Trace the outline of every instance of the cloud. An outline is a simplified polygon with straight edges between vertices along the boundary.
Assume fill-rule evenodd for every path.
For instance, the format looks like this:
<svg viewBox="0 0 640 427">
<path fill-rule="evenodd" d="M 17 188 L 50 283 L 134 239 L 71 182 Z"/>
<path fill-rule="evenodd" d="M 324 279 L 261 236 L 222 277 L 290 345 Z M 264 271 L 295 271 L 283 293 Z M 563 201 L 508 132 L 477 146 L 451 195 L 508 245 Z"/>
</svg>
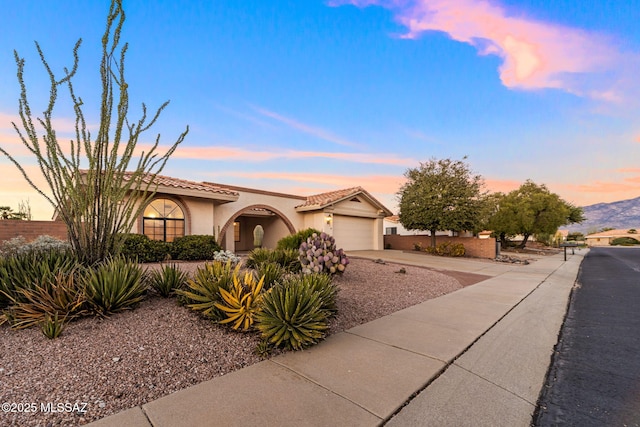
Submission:
<svg viewBox="0 0 640 427">
<path fill-rule="evenodd" d="M 251 106 L 254 110 L 262 115 L 273 119 L 299 131 L 317 138 L 344 146 L 361 148 L 363 144 L 356 143 L 336 135 L 324 129 L 303 123 L 288 117 L 283 116 L 275 112 L 256 106 Z"/>
<path fill-rule="evenodd" d="M 412 39 L 430 31 L 446 32 L 453 40 L 473 45 L 481 55 L 496 55 L 503 59 L 499 70 L 502 83 L 509 88 L 532 89 L 557 88 L 579 95 L 610 101 L 618 101 L 620 96 L 613 87 L 612 77 L 605 74 L 614 70 L 621 54 L 610 48 L 605 37 L 574 28 L 542 22 L 520 16 L 510 16 L 505 9 L 492 2 L 484 0 L 333 0 L 328 5 L 335 6 L 350 4 L 360 7 L 377 5 L 391 10 L 398 22 L 408 29 L 401 37 Z"/>
<path fill-rule="evenodd" d="M 347 187 L 360 186 L 368 190 L 374 190 L 378 193 L 394 194 L 399 190 L 401 186 L 405 181 L 404 177 L 396 175 L 360 175 L 356 176 L 331 174 L 299 173 L 279 172 L 224 172 L 207 174 L 215 179 L 240 178 L 244 180 L 254 180 L 260 183 L 260 188 L 264 188 L 268 184 L 263 181 L 267 180 L 278 181 L 278 191 L 285 191 L 286 186 L 281 183 L 283 181 L 288 181 L 294 184 L 290 187 L 296 191 L 286 190 L 298 194 L 308 195 Z M 301 186 L 300 183 L 308 183 L 308 186 Z"/>
<path fill-rule="evenodd" d="M 293 160 L 309 158 L 323 158 L 357 163 L 390 165 L 397 166 L 411 166 L 417 164 L 416 160 L 410 158 L 400 157 L 394 154 L 386 153 L 349 153 L 331 152 L 284 150 L 262 151 L 241 148 L 222 146 L 194 147 L 184 146 L 179 146 L 171 158 L 182 159 L 213 160 L 225 161 L 223 160 L 234 160 L 246 162 L 260 162 L 278 159 L 286 159 Z M 150 149 L 149 145 L 140 145 L 140 149 Z"/>
</svg>

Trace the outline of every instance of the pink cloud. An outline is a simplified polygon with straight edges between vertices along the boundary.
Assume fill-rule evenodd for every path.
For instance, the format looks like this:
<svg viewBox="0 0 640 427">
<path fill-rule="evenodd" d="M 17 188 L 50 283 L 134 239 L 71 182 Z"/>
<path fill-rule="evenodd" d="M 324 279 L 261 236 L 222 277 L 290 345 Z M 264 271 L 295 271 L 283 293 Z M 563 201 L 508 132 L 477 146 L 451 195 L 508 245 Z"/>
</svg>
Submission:
<svg viewBox="0 0 640 427">
<path fill-rule="evenodd" d="M 329 152 L 286 150 L 260 151 L 235 147 L 215 146 L 201 147 L 179 146 L 171 158 L 192 159 L 231 160 L 238 160 L 246 162 L 259 162 L 277 159 L 290 159 L 323 158 L 359 163 L 372 164 L 382 164 L 400 166 L 412 166 L 417 162 L 413 159 L 400 157 L 394 154 L 386 153 L 369 154 L 371 153 L 351 153 Z M 142 146 L 141 144 L 140 149 L 149 149 L 148 145 Z"/>
<path fill-rule="evenodd" d="M 509 15 L 505 9 L 493 2 L 482 0 L 334 0 L 328 4 L 335 6 L 350 4 L 360 7 L 376 5 L 392 10 L 398 22 L 407 28 L 404 38 L 416 38 L 429 31 L 445 32 L 454 40 L 474 46 L 481 55 L 495 55 L 501 57 L 503 61 L 499 69 L 501 81 L 509 88 L 534 89 L 555 88 L 578 94 L 606 100 L 618 100 L 618 96 L 613 90 L 604 89 L 595 81 L 586 82 L 585 74 L 600 73 L 609 70 L 618 53 L 609 48 L 603 37 L 582 30 Z"/>
<path fill-rule="evenodd" d="M 308 195 L 343 188 L 357 186 L 361 186 L 369 191 L 373 191 L 386 194 L 395 194 L 400 188 L 405 181 L 404 177 L 396 175 L 361 175 L 355 176 L 331 174 L 299 173 L 275 172 L 222 172 L 219 174 L 210 174 L 215 180 L 230 177 L 261 181 L 261 189 L 266 185 L 265 180 L 281 181 L 289 181 L 293 184 L 286 190 L 287 186 L 278 183 L 278 191 L 292 192 L 297 194 Z M 300 183 L 308 183 L 308 186 L 300 185 Z"/>
</svg>

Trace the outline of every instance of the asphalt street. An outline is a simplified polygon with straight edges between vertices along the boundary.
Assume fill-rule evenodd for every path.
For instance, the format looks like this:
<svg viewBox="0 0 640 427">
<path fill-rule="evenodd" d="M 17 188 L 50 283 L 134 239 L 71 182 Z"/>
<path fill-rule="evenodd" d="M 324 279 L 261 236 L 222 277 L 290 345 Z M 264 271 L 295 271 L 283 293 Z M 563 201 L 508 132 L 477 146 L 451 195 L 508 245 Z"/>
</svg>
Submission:
<svg viewBox="0 0 640 427">
<path fill-rule="evenodd" d="M 640 248 L 593 247 L 584 259 L 572 296 L 560 337 L 534 419 L 534 426 L 640 426 Z"/>
</svg>

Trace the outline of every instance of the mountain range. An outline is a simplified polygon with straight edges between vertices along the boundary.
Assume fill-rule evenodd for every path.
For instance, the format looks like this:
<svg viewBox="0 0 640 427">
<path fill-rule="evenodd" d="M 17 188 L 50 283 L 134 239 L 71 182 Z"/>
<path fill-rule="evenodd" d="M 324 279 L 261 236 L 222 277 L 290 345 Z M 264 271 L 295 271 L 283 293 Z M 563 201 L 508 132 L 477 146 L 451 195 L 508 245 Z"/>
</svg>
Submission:
<svg viewBox="0 0 640 427">
<path fill-rule="evenodd" d="M 583 211 L 587 220 L 580 224 L 573 224 L 561 228 L 567 229 L 571 232 L 580 232 L 585 234 L 599 231 L 603 228 L 626 229 L 633 228 L 640 229 L 640 197 L 632 199 L 619 201 L 608 203 L 600 203 L 583 207 Z"/>
</svg>

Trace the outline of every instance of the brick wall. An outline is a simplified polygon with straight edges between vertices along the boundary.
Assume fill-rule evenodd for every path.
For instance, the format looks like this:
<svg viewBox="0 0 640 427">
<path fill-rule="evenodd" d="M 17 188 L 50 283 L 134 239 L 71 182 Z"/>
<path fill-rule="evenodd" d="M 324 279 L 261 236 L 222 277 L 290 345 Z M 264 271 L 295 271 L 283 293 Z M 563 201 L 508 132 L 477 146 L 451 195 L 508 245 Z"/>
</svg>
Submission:
<svg viewBox="0 0 640 427">
<path fill-rule="evenodd" d="M 68 236 L 65 223 L 61 221 L 34 221 L 12 220 L 0 220 L 0 243 L 6 240 L 19 236 L 23 236 L 27 241 L 31 241 L 41 235 L 48 235 L 63 240 L 67 240 Z"/>
<path fill-rule="evenodd" d="M 492 259 L 496 257 L 496 240 L 492 238 L 485 239 L 481 239 L 474 237 L 460 237 L 438 236 L 436 238 L 437 244 L 447 241 L 454 243 L 462 243 L 466 251 L 466 257 L 488 258 Z M 385 249 L 390 245 L 390 249 L 405 250 L 414 250 L 414 244 L 420 243 L 423 248 L 431 245 L 431 236 L 419 235 L 406 236 L 400 235 L 385 235 L 384 238 Z"/>
</svg>

